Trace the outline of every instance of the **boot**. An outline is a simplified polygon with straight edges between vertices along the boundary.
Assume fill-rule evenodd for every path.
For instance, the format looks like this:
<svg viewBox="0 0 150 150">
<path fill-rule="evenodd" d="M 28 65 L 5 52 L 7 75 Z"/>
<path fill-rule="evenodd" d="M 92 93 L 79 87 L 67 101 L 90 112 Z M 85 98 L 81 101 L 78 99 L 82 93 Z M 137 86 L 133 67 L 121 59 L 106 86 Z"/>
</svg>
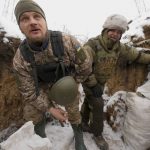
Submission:
<svg viewBox="0 0 150 150">
<path fill-rule="evenodd" d="M 35 123 L 34 129 L 35 133 L 41 137 L 44 138 L 46 137 L 45 128 L 46 122 L 47 121 L 43 120 L 42 121 L 37 123 L 36 125 Z"/>
<path fill-rule="evenodd" d="M 71 125 L 73 129 L 75 140 L 75 149 L 78 150 L 87 150 L 85 145 L 84 142 L 83 137 L 83 133 L 81 129 L 81 125 L 73 124 L 71 124 Z"/>
<path fill-rule="evenodd" d="M 92 133 L 91 129 L 88 123 L 82 122 L 81 124 L 83 132 L 87 132 Z"/>
<path fill-rule="evenodd" d="M 100 149 L 101 150 L 109 150 L 109 147 L 107 143 L 103 137 L 101 136 L 95 136 L 92 138 L 96 141 L 95 142 Z"/>
</svg>

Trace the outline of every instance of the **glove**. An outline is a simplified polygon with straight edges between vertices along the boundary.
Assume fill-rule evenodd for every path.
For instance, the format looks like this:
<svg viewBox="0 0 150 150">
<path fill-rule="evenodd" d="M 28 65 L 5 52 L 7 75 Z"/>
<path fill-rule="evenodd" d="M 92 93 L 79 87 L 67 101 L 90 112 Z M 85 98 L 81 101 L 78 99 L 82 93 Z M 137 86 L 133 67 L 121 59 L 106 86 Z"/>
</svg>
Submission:
<svg viewBox="0 0 150 150">
<path fill-rule="evenodd" d="M 148 72 L 150 72 L 150 64 L 148 64 L 147 67 Z"/>
<path fill-rule="evenodd" d="M 98 98 L 102 96 L 103 92 L 101 85 L 97 83 L 94 87 L 91 87 L 91 91 L 92 91 L 94 97 Z"/>
</svg>

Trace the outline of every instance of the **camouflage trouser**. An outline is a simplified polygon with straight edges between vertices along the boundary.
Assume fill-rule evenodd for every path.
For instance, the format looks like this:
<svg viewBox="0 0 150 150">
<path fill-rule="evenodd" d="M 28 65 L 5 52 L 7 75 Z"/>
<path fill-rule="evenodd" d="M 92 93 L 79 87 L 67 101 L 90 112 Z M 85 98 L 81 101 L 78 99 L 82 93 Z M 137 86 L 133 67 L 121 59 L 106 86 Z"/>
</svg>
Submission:
<svg viewBox="0 0 150 150">
<path fill-rule="evenodd" d="M 26 104 L 24 108 L 23 120 L 24 119 L 26 121 L 31 121 L 32 120 L 34 124 L 38 124 L 37 123 L 43 120 L 44 115 L 45 114 L 41 113 L 42 112 L 37 109 L 37 108 L 30 104 Z"/>
<path fill-rule="evenodd" d="M 104 119 L 103 109 L 104 103 L 102 98 L 101 97 L 99 98 L 95 98 L 92 94 L 91 90 L 88 88 L 84 86 L 83 86 L 85 94 L 86 95 L 85 98 L 84 102 L 81 109 L 82 119 L 82 121 L 86 123 L 90 123 L 90 126 L 92 131 L 95 136 L 100 136 L 103 131 L 103 117 Z"/>
<path fill-rule="evenodd" d="M 65 108 L 68 113 L 68 120 L 69 120 L 71 124 L 80 124 L 81 122 L 81 116 L 79 110 L 79 98 L 80 94 L 79 93 L 75 101 L 67 106 Z"/>
<path fill-rule="evenodd" d="M 43 120 L 43 118 L 44 114 L 36 108 L 33 106 L 29 104 L 26 104 L 24 108 L 24 113 L 23 118 L 25 121 L 29 121 L 32 120 L 34 124 L 35 124 Z M 80 124 L 81 120 L 81 118 L 79 110 L 79 95 L 78 95 L 75 101 L 67 106 L 65 108 L 68 113 L 69 120 L 71 124 Z"/>
</svg>

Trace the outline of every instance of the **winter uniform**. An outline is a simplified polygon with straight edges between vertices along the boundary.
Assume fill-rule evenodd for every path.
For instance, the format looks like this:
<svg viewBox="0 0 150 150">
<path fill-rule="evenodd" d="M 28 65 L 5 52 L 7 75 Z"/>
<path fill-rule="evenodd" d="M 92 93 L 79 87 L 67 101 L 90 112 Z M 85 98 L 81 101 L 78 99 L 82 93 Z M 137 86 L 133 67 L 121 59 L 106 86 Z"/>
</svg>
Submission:
<svg viewBox="0 0 150 150">
<path fill-rule="evenodd" d="M 36 93 L 36 89 L 33 75 L 32 74 L 32 68 L 33 70 L 31 63 L 27 62 L 22 55 L 20 49 L 18 49 L 13 60 L 13 62 L 14 68 L 18 78 L 20 90 L 24 98 L 24 105 L 25 103 L 24 111 L 24 115 L 23 117 L 25 121 L 27 121 L 31 120 L 36 124 L 41 125 L 41 122 L 43 122 L 43 115 L 47 110 L 49 108 L 53 106 L 53 102 L 49 99 L 48 94 L 50 87 L 55 83 L 51 83 L 39 82 L 39 94 L 37 97 Z M 79 46 L 79 43 L 72 37 L 68 35 L 63 34 L 63 36 L 62 36 L 65 49 L 63 58 L 65 66 L 70 66 L 74 67 L 75 61 L 75 56 L 76 50 Z M 59 59 L 55 56 L 54 55 L 52 49 L 50 41 L 47 48 L 42 51 L 34 51 L 34 54 L 35 62 L 37 65 L 49 63 L 56 63 Z M 66 105 L 66 110 L 68 113 L 68 117 L 71 124 L 75 124 L 76 125 L 80 124 L 81 120 L 79 110 L 79 94 L 74 101 L 70 104 Z M 71 76 L 75 76 L 75 72 L 70 72 Z"/>
<path fill-rule="evenodd" d="M 92 73 L 88 78 L 83 84 L 84 91 L 86 96 L 85 99 L 84 103 L 82 107 L 82 121 L 83 129 L 84 127 L 86 131 L 94 132 L 92 133 L 98 138 L 94 138 L 99 147 L 104 150 L 108 148 L 107 144 L 102 140 L 103 122 L 103 100 L 101 96 L 102 96 L 103 90 L 104 85 L 111 75 L 115 70 L 117 66 L 119 61 L 125 61 L 127 63 L 137 62 L 145 64 L 149 64 L 150 62 L 150 55 L 138 52 L 135 48 L 127 46 L 128 45 L 123 44 L 119 41 L 115 42 L 115 43 L 110 40 L 107 35 L 108 31 L 111 29 L 116 29 L 121 30 L 123 34 L 127 28 L 127 22 L 123 16 L 119 15 L 113 15 L 109 17 L 108 17 L 105 22 L 103 27 L 104 27 L 103 31 L 102 31 L 101 35 L 98 36 L 94 38 L 89 39 L 87 43 L 81 48 L 84 52 L 86 50 L 89 54 L 91 56 L 91 60 L 93 64 L 92 69 Z M 89 117 L 91 118 L 90 125 L 90 129 L 88 125 L 89 121 Z M 97 139 L 101 137 L 99 140 Z"/>
<path fill-rule="evenodd" d="M 55 99 L 51 99 L 51 96 L 58 98 L 59 103 L 61 97 L 54 94 L 49 95 L 51 89 L 55 91 L 58 85 L 65 84 L 67 86 L 63 80 L 60 80 L 65 76 L 69 76 L 72 78 L 64 78 L 69 81 L 69 85 L 73 85 L 72 89 L 76 89 L 75 83 L 73 82 L 73 78 L 76 79 L 77 83 L 86 79 L 91 71 L 92 70 L 88 70 L 89 56 L 85 57 L 86 62 L 83 66 L 80 59 L 75 59 L 78 54 L 77 50 L 80 46 L 80 44 L 73 36 L 61 33 L 61 48 L 63 47 L 63 51 L 59 52 L 60 55 L 56 56 L 56 52 L 54 47 L 60 46 L 57 42 L 56 35 L 52 38 L 51 34 L 55 31 L 47 31 L 47 34 L 41 46 L 39 47 L 35 45 L 26 39 L 22 42 L 15 55 L 13 61 L 13 65 L 17 78 L 19 86 L 20 91 L 23 96 L 24 100 L 24 115 L 23 117 L 25 121 L 33 121 L 35 125 L 35 132 L 42 137 L 46 137 L 45 132 L 45 112 L 52 107 L 55 107 Z M 66 110 L 68 113 L 68 118 L 72 126 L 74 132 L 75 138 L 75 144 L 76 150 L 86 150 L 83 140 L 83 136 L 80 124 L 81 123 L 81 119 L 79 111 L 79 92 L 74 91 L 78 94 L 77 95 L 74 101 L 65 105 Z M 20 0 L 17 4 L 15 9 L 15 13 L 18 24 L 20 25 L 20 16 L 24 13 L 30 11 L 39 13 L 45 20 L 45 15 L 43 11 L 38 4 L 30 0 Z M 61 87 L 57 88 L 64 94 Z M 60 47 L 56 48 L 58 52 Z M 65 100 L 65 96 L 61 99 Z M 53 86 L 56 82 L 57 85 Z M 51 42 L 54 38 L 55 40 Z M 74 71 L 76 67 L 76 72 Z M 73 95 L 69 96 L 72 97 Z"/>
<path fill-rule="evenodd" d="M 25 120 L 33 120 L 36 124 L 40 119 L 41 121 L 42 113 L 46 112 L 47 109 L 53 105 L 51 101 L 49 99 L 47 94 L 50 86 L 51 87 L 52 82 L 48 84 L 40 82 L 39 86 L 40 86 L 39 96 L 36 96 L 36 93 L 34 81 L 32 74 L 32 68 L 31 64 L 26 61 L 23 57 L 21 53 L 20 49 L 18 49 L 15 56 L 13 61 L 14 69 L 16 70 L 20 83 L 20 88 L 22 95 L 23 95 L 25 104 L 24 115 Z M 76 49 L 79 45 L 79 43 L 72 37 L 67 35 L 63 35 L 63 39 L 65 48 L 64 59 L 66 66 L 71 66 L 75 65 L 73 64 L 75 60 L 75 53 Z M 54 63 L 58 61 L 57 57 L 53 55 L 53 52 L 51 47 L 51 43 L 49 42 L 48 46 L 45 50 L 41 51 L 34 51 L 34 56 L 36 65 L 49 63 Z M 75 112 L 78 110 L 78 105 L 77 101 L 75 107 L 73 104 L 71 111 L 71 115 L 74 109 L 75 111 L 73 117 L 72 115 L 71 117 L 72 123 L 79 123 L 80 121 L 80 117 L 79 113 Z M 34 112 L 36 109 L 36 113 Z M 69 108 L 70 106 L 66 107 Z"/>
</svg>

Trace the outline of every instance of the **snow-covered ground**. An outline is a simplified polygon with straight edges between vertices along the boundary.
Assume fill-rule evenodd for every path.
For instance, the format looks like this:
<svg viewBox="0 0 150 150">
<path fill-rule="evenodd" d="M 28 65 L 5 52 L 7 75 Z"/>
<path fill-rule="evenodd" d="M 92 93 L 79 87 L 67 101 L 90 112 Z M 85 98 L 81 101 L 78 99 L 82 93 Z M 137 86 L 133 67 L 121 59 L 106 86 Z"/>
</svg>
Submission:
<svg viewBox="0 0 150 150">
<path fill-rule="evenodd" d="M 46 130 L 47 138 L 49 139 L 49 143 L 38 136 L 34 134 L 33 128 L 33 124 L 30 122 L 28 122 L 5 141 L 0 144 L 1 145 L 3 149 L 8 150 L 44 150 L 43 147 L 47 150 L 75 150 L 74 145 L 74 138 L 73 131 L 71 127 L 69 122 L 65 123 L 63 128 L 57 120 L 53 119 L 53 121 L 49 122 L 46 126 Z M 121 133 L 119 132 L 115 133 L 107 123 L 105 120 L 104 124 L 104 128 L 103 135 L 105 139 L 108 143 L 110 148 L 110 150 L 130 150 L 124 144 L 121 138 Z M 99 150 L 93 139 L 93 134 L 88 133 L 84 131 L 84 139 L 87 150 Z M 81 102 L 79 108 L 79 110 L 84 99 L 84 95 L 83 90 L 81 85 L 78 90 L 81 92 Z M 38 145 L 35 143 L 39 143 Z M 25 149 L 22 148 L 26 147 L 25 148 Z"/>
<path fill-rule="evenodd" d="M 114 124 L 119 121 L 122 122 L 115 133 L 105 120 L 104 124 L 104 128 L 103 135 L 105 139 L 109 145 L 109 150 L 146 150 L 150 145 L 149 140 L 150 142 L 150 124 L 149 126 L 150 118 L 149 119 L 150 111 L 150 97 L 148 89 L 150 89 L 150 83 L 148 80 L 144 85 L 137 89 L 137 94 L 132 92 L 120 91 L 116 92 L 110 99 L 108 103 L 105 107 L 112 106 L 115 102 L 115 108 L 114 113 L 118 113 L 117 118 L 113 118 L 112 114 L 112 121 L 114 121 Z M 1 148 L 5 150 L 63 150 L 75 150 L 74 145 L 74 137 L 72 129 L 69 122 L 65 123 L 63 128 L 57 120 L 53 120 L 46 125 L 46 130 L 47 138 L 41 138 L 34 133 L 34 127 L 31 121 L 28 122 L 12 135 L 5 141 L 0 144 Z M 85 132 L 84 135 L 84 139 L 87 150 L 99 150 L 95 143 L 93 139 L 93 135 Z M 126 113 L 124 107 L 120 107 L 121 105 L 120 100 L 128 106 L 128 110 Z M 124 111 L 125 114 L 121 120 L 122 115 L 121 111 Z M 125 141 L 124 143 L 122 140 L 122 136 Z"/>
<path fill-rule="evenodd" d="M 74 145 L 73 132 L 71 128 L 69 123 L 65 124 L 65 126 L 61 127 L 59 123 L 57 121 L 53 121 L 55 122 L 48 123 L 46 127 L 46 130 L 47 136 L 49 140 L 44 140 L 34 134 L 33 129 L 33 125 L 28 122 L 30 127 L 28 130 L 20 130 L 15 133 L 11 136 L 10 136 L 8 140 L 0 144 L 5 150 L 46 150 L 50 149 L 51 150 L 74 150 Z M 103 135 L 107 142 L 108 142 L 110 150 L 132 150 L 123 143 L 121 138 L 122 134 L 121 132 L 116 132 L 112 131 L 111 127 L 105 122 L 104 130 Z M 143 24 L 150 24 L 150 18 L 144 19 L 148 16 L 144 16 L 144 18 L 137 18 L 130 26 L 130 30 L 128 30 L 125 34 L 123 39 L 121 39 L 125 42 L 129 42 L 129 36 L 131 36 L 136 33 L 138 35 L 144 36 L 143 35 L 142 30 L 141 28 Z M 4 27 L 5 31 L 7 31 L 7 35 L 18 37 L 23 37 L 18 28 L 16 24 L 8 22 L 6 19 L 1 16 L 0 26 Z M 88 133 L 84 133 L 84 139 L 88 150 L 98 150 L 98 148 L 92 138 L 93 135 Z M 145 104 L 146 106 L 148 102 L 149 104 L 148 98 L 140 98 L 140 100 L 142 100 L 147 99 Z M 147 95 L 144 97 L 149 96 L 148 91 L 143 90 L 145 91 L 142 94 L 143 96 L 146 91 Z M 4 148 L 9 145 L 7 144 L 11 144 L 13 145 L 9 148 Z M 11 142 L 12 138 L 15 137 L 15 142 Z M 138 93 L 144 89 L 142 88 L 143 89 L 138 89 Z M 29 133 L 28 136 L 24 133 Z M 143 139 L 142 138 L 141 141 L 143 140 L 144 143 L 145 139 Z M 139 95 L 136 95 L 136 100 L 138 96 Z M 26 125 L 25 123 L 25 127 L 29 127 Z M 13 135 L 17 133 L 17 136 Z M 146 140 L 150 138 L 146 137 Z M 134 95 L 133 97 L 132 95 L 132 101 L 133 99 Z M 23 145 L 24 145 L 24 149 L 23 149 Z M 147 86 L 146 89 L 148 89 Z M 148 119 L 150 118 L 145 118 Z M 139 149 L 134 149 L 137 150 Z"/>
<path fill-rule="evenodd" d="M 47 135 L 48 133 L 48 138 L 49 138 L 52 144 L 52 150 L 75 150 L 74 145 L 74 140 L 72 128 L 68 125 L 64 127 L 61 127 L 59 124 L 58 126 L 56 125 L 47 124 L 46 131 Z M 110 150 L 128 150 L 124 148 L 126 147 L 125 146 L 121 139 L 119 134 L 113 132 L 109 125 L 105 122 L 105 126 L 103 136 L 104 134 L 104 137 L 109 144 Z M 89 133 L 85 132 L 84 134 L 84 138 L 85 144 L 87 148 L 87 150 L 99 150 L 99 149 L 96 145 L 93 139 L 93 135 Z"/>
<path fill-rule="evenodd" d="M 20 130 L 19 130 L 8 138 L 8 140 L 1 143 L 1 145 L 2 149 L 7 150 L 75 150 L 74 145 L 74 138 L 72 129 L 70 125 L 71 124 L 67 124 L 63 127 L 61 127 L 59 123 L 55 121 L 48 124 L 47 123 L 46 130 L 47 138 L 42 139 L 37 135 L 34 134 L 33 129 L 33 125 L 31 122 L 27 122 L 24 126 L 22 126 Z M 103 134 L 106 140 L 109 144 L 110 149 L 108 150 L 128 150 L 123 143 L 121 139 L 119 134 L 114 133 L 109 126 L 105 123 L 104 133 Z M 93 135 L 88 133 L 84 133 L 84 139 L 87 150 L 99 150 L 99 149 L 96 145 L 92 137 L 93 137 Z"/>
</svg>

